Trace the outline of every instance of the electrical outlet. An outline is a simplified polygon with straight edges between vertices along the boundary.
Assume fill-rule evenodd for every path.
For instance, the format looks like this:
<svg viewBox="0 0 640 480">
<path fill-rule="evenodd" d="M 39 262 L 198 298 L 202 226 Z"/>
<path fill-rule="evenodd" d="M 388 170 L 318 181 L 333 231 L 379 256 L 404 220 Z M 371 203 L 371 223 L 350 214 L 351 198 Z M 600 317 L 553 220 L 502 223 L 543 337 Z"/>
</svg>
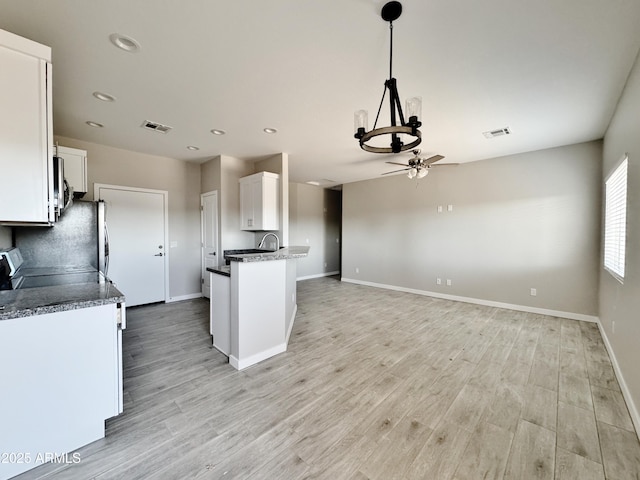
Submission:
<svg viewBox="0 0 640 480">
<path fill-rule="evenodd" d="M 611 325 L 612 333 L 612 334 L 615 333 L 615 321 L 612 321 Z"/>
<path fill-rule="evenodd" d="M 437 278 L 436 280 L 436 284 L 439 285 L 443 284 L 442 283 L 442 279 L 441 278 Z"/>
<path fill-rule="evenodd" d="M 451 279 L 447 279 L 446 281 L 446 285 L 449 286 L 453 285 L 452 284 L 452 280 Z"/>
<path fill-rule="evenodd" d="M 535 288 L 531 288 L 530 291 L 530 295 L 533 296 L 537 296 L 537 289 Z"/>
<path fill-rule="evenodd" d="M 355 273 L 359 273 L 359 269 L 357 266 L 355 269 Z"/>
<path fill-rule="evenodd" d="M 326 269 L 327 265 L 327 262 L 324 262 L 324 266 Z"/>
</svg>

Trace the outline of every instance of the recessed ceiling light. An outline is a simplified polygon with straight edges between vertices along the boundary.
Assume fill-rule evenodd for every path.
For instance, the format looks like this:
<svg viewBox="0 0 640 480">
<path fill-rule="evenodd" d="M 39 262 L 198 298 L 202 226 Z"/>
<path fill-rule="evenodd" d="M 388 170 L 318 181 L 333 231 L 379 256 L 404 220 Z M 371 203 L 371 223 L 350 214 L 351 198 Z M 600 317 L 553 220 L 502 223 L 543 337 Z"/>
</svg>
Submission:
<svg viewBox="0 0 640 480">
<path fill-rule="evenodd" d="M 134 39 L 125 35 L 114 33 L 109 36 L 110 41 L 117 47 L 125 51 L 132 53 L 138 52 L 140 49 L 140 44 Z"/>
<path fill-rule="evenodd" d="M 199 150 L 199 147 L 191 145 L 190 145 L 186 147 L 188 150 L 197 151 Z"/>
<path fill-rule="evenodd" d="M 91 121 L 87 121 L 85 122 L 88 126 L 96 128 L 103 128 L 104 126 L 105 125 L 95 122 Z"/>
<path fill-rule="evenodd" d="M 268 134 L 273 134 L 277 133 L 277 129 L 268 127 L 266 128 L 264 128 L 263 131 Z"/>
<path fill-rule="evenodd" d="M 212 129 L 211 132 L 212 134 L 217 135 L 225 135 L 226 133 L 226 131 L 218 129 Z"/>
<path fill-rule="evenodd" d="M 96 91 L 92 93 L 94 97 L 102 101 L 109 102 L 113 102 L 117 99 L 115 97 L 109 94 L 104 93 L 102 92 Z"/>
</svg>

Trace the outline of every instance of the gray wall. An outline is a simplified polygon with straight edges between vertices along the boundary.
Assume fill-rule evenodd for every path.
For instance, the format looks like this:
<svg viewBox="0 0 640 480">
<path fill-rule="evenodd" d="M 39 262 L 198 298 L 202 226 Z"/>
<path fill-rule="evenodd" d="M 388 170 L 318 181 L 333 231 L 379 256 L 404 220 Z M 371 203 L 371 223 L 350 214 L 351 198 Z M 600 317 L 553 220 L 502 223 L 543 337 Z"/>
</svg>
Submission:
<svg viewBox="0 0 640 480">
<path fill-rule="evenodd" d="M 224 155 L 220 155 L 201 165 L 201 192 L 205 193 L 214 190 L 218 191 L 218 204 L 219 252 L 230 249 L 253 248 L 254 244 L 254 233 L 240 230 L 240 209 L 239 178 L 255 173 L 253 163 Z M 220 254 L 219 261 L 223 263 L 223 258 Z"/>
<path fill-rule="evenodd" d="M 169 158 L 154 156 L 59 136 L 55 138 L 60 145 L 87 150 L 88 176 L 89 190 L 83 199 L 93 200 L 94 183 L 100 183 L 168 191 L 168 199 L 169 207 L 168 218 L 169 242 L 177 242 L 177 247 L 168 249 L 169 255 L 169 284 L 170 299 L 183 296 L 200 294 L 200 165 Z"/>
<path fill-rule="evenodd" d="M 603 166 L 603 178 L 609 174 L 626 151 L 629 155 L 628 176 L 628 190 L 626 244 L 626 260 L 624 284 L 620 283 L 602 268 L 600 276 L 600 319 L 606 338 L 613 350 L 616 363 L 623 378 L 623 388 L 636 425 L 636 429 L 640 429 L 640 420 L 637 409 L 640 402 L 640 374 L 638 370 L 640 363 L 640 349 L 637 344 L 640 337 L 640 252 L 640 242 L 640 196 L 640 124 L 637 119 L 640 108 L 640 61 L 637 60 L 604 139 Z"/>
<path fill-rule="evenodd" d="M 289 197 L 288 154 L 283 153 L 278 154 L 256 162 L 254 166 L 254 173 L 265 171 L 280 174 L 279 203 L 278 207 L 279 209 L 280 229 L 275 233 L 279 236 L 281 246 L 285 246 L 294 245 L 290 242 L 289 233 Z M 255 233 L 255 246 L 257 246 L 264 235 L 264 231 Z"/>
<path fill-rule="evenodd" d="M 11 234 L 11 229 L 10 227 L 6 227 L 0 226 L 0 248 L 7 248 L 12 246 L 11 243 L 12 243 Z"/>
<path fill-rule="evenodd" d="M 289 187 L 290 225 L 290 245 L 310 246 L 309 256 L 297 260 L 297 278 L 303 278 L 321 276 L 327 273 L 340 272 L 340 248 L 341 192 L 310 185 L 297 183 L 291 183 Z"/>
<path fill-rule="evenodd" d="M 343 187 L 343 278 L 502 303 L 593 316 L 597 315 L 600 235 L 601 159 L 602 152 L 601 141 L 581 144 L 469 163 L 459 166 L 433 168 L 427 177 L 417 182 L 402 175 L 348 184 Z M 530 296 L 530 288 L 537 288 L 537 297 Z M 442 278 L 442 285 L 436 285 L 436 277 Z M 446 286 L 446 279 L 452 279 L 452 286 Z M 439 205 L 443 206 L 443 213 L 436 212 Z M 447 205 L 453 205 L 453 211 L 447 212 Z"/>
</svg>

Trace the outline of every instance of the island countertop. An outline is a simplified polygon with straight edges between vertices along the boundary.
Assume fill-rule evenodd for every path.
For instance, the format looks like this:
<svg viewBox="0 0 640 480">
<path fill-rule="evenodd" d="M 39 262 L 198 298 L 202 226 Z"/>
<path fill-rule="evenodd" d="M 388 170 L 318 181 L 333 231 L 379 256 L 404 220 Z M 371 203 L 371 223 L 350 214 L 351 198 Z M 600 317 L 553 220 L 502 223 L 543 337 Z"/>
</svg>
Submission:
<svg viewBox="0 0 640 480">
<path fill-rule="evenodd" d="M 288 246 L 280 249 L 276 251 L 272 251 L 257 253 L 233 254 L 228 254 L 224 257 L 231 261 L 242 262 L 258 262 L 267 261 L 282 260 L 307 257 L 310 247 L 306 246 Z"/>
<path fill-rule="evenodd" d="M 113 303 L 125 303 L 125 297 L 110 281 L 106 280 L 102 283 L 84 283 L 24 289 L 0 291 L 0 321 L 5 320 L 44 314 L 98 306 Z"/>
</svg>

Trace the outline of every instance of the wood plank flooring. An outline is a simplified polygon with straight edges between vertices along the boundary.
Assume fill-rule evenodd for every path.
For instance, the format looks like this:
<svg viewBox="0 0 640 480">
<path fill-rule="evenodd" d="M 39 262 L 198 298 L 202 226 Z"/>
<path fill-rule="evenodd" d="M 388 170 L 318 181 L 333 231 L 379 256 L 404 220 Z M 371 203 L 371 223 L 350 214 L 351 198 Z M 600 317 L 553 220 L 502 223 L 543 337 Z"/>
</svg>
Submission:
<svg viewBox="0 0 640 480">
<path fill-rule="evenodd" d="M 208 333 L 208 302 L 204 299 L 130 309 L 124 338 L 125 414 L 108 421 L 106 438 L 80 449 L 81 462 L 72 466 L 48 464 L 21 475 L 20 479 L 321 479 L 404 479 L 457 480 L 488 479 L 623 480 L 640 478 L 640 445 L 596 324 L 461 303 L 343 283 L 332 277 L 298 282 L 298 313 L 287 352 L 239 373 L 211 345 Z"/>
</svg>

